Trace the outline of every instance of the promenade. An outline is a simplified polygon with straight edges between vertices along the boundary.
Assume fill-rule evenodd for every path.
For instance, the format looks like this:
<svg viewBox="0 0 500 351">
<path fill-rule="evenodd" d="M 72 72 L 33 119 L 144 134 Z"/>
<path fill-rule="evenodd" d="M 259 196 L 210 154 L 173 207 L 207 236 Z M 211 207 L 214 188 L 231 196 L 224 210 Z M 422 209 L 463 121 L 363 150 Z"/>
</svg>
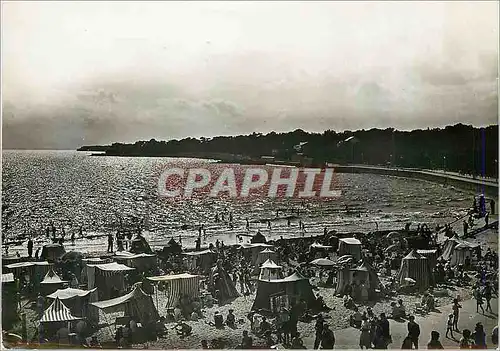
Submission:
<svg viewBox="0 0 500 351">
<path fill-rule="evenodd" d="M 446 323 L 448 316 L 451 312 L 451 304 L 444 306 L 437 306 L 438 312 L 432 312 L 425 316 L 416 316 L 415 321 L 420 325 L 421 335 L 419 341 L 419 345 L 421 349 L 426 349 L 429 341 L 431 331 L 436 330 L 441 334 L 440 340 L 444 348 L 453 349 L 457 349 L 459 340 L 462 336 L 461 333 L 455 332 L 454 335 L 455 339 L 445 338 L 446 327 Z M 492 299 L 491 303 L 494 313 L 476 313 L 476 300 L 469 300 L 461 302 L 460 316 L 458 325 L 460 330 L 469 329 L 472 333 L 477 322 L 481 322 L 486 333 L 488 348 L 493 348 L 491 341 L 491 333 L 493 328 L 497 325 L 498 317 L 498 299 Z M 359 349 L 359 340 L 360 330 L 351 327 L 334 331 L 336 340 L 336 348 L 349 349 Z M 394 342 L 388 346 L 392 349 L 400 349 L 404 339 L 407 334 L 407 321 L 398 322 L 390 319 L 390 331 Z M 314 343 L 314 336 L 304 338 L 304 343 L 308 348 L 312 348 Z M 411 305 L 406 307 L 410 309 Z"/>
<path fill-rule="evenodd" d="M 366 165 L 343 165 L 329 164 L 329 166 L 334 168 L 336 173 L 368 173 L 418 179 L 434 182 L 449 186 L 454 186 L 461 189 L 477 193 L 483 193 L 489 197 L 498 198 L 498 181 L 490 178 L 474 178 L 471 176 L 464 175 L 454 172 L 447 172 L 440 170 L 426 170 L 411 168 L 402 168 Z"/>
</svg>

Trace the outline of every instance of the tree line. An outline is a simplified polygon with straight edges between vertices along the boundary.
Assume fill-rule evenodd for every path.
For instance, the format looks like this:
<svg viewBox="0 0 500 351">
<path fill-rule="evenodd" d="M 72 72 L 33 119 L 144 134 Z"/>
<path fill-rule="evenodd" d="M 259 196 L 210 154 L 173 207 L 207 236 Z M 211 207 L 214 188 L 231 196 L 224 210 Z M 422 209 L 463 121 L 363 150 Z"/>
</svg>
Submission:
<svg viewBox="0 0 500 351">
<path fill-rule="evenodd" d="M 180 140 L 158 141 L 154 139 L 147 141 L 138 141 L 133 144 L 116 143 L 102 146 L 83 146 L 77 150 L 84 151 L 103 151 L 110 156 L 173 156 L 212 157 L 218 155 L 236 155 L 256 159 L 262 156 L 272 156 L 281 160 L 292 160 L 298 156 L 311 158 L 314 164 L 332 163 L 349 164 L 388 165 L 413 168 L 442 169 L 464 173 L 497 177 L 498 147 L 498 124 L 480 128 L 462 124 L 445 127 L 421 130 L 401 131 L 391 128 L 336 132 L 328 129 L 322 133 L 310 133 L 300 129 L 285 133 L 271 132 L 267 134 L 256 133 L 234 136 L 219 136 L 211 138 L 187 138 Z"/>
</svg>

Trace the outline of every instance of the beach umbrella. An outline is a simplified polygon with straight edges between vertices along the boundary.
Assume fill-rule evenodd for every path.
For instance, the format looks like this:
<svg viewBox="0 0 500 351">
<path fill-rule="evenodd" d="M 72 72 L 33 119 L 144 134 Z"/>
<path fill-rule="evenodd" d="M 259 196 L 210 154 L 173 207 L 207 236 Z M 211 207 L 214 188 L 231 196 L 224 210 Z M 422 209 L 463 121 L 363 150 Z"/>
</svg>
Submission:
<svg viewBox="0 0 500 351">
<path fill-rule="evenodd" d="M 386 238 L 390 239 L 394 239 L 399 238 L 401 237 L 401 233 L 393 231 L 388 234 L 387 234 Z"/>
<path fill-rule="evenodd" d="M 411 278 L 408 277 L 404 278 L 404 281 L 411 284 L 416 284 L 416 280 L 415 280 Z"/>
<path fill-rule="evenodd" d="M 342 261 L 350 259 L 351 259 L 355 258 L 351 255 L 347 254 L 345 255 L 344 255 L 338 258 L 338 261 Z"/>
<path fill-rule="evenodd" d="M 310 262 L 310 264 L 314 265 L 323 266 L 334 266 L 335 264 L 336 263 L 331 260 L 326 258 L 319 258 Z"/>
<path fill-rule="evenodd" d="M 66 253 L 61 257 L 61 261 L 79 261 L 83 260 L 83 254 L 79 252 L 73 251 L 71 251 Z"/>
<path fill-rule="evenodd" d="M 387 252 L 385 253 L 389 252 L 394 251 L 398 249 L 398 245 L 397 244 L 393 244 L 391 245 L 384 250 L 384 252 Z"/>
</svg>

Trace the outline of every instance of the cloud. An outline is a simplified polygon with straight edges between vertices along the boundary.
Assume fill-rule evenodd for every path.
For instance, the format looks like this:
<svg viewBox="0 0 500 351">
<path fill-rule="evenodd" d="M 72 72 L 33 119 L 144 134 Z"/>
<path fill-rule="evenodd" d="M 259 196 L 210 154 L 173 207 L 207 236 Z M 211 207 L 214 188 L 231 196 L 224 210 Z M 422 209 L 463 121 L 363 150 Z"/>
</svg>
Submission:
<svg viewBox="0 0 500 351">
<path fill-rule="evenodd" d="M 236 3 L 232 4 L 124 3 L 57 4 L 53 3 L 9 3 L 4 6 L 3 61 L 3 146 L 7 148 L 75 148 L 83 144 L 130 142 L 140 139 L 163 139 L 291 130 L 299 128 L 311 131 L 352 129 L 390 126 L 405 129 L 441 126 L 459 121 L 479 125 L 497 122 L 498 18 L 494 3 L 345 3 Z M 308 17 L 308 26 L 298 26 L 305 13 Z"/>
</svg>

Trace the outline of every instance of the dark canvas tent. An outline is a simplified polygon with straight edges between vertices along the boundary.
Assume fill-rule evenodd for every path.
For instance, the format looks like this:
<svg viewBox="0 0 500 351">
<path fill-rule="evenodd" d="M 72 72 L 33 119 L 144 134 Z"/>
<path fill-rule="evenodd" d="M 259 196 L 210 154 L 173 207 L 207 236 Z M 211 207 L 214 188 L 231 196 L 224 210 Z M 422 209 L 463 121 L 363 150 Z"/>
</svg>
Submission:
<svg viewBox="0 0 500 351">
<path fill-rule="evenodd" d="M 430 263 L 431 268 L 433 268 L 436 266 L 438 257 L 437 250 L 438 249 L 428 249 L 426 250 L 417 250 L 417 253 L 425 257 L 429 260 L 429 265 Z"/>
<path fill-rule="evenodd" d="M 344 238 L 339 240 L 339 250 L 338 252 L 339 256 L 348 255 L 352 255 L 356 261 L 361 259 L 361 243 L 358 239 L 352 238 Z"/>
<path fill-rule="evenodd" d="M 260 252 L 265 249 L 270 249 L 274 246 L 269 244 L 261 243 L 252 243 L 250 244 L 240 244 L 240 245 L 239 249 L 242 250 L 246 258 L 250 260 L 253 265 L 257 262 L 257 258 Z"/>
<path fill-rule="evenodd" d="M 433 284 L 433 277 L 432 272 L 429 261 L 426 257 L 420 255 L 413 249 L 409 254 L 402 259 L 401 267 L 398 273 L 397 278 L 397 282 L 399 286 L 403 286 L 407 285 L 406 278 L 410 278 L 416 281 L 416 285 L 420 290 L 424 290 Z"/>
<path fill-rule="evenodd" d="M 219 264 L 211 269 L 209 276 L 209 286 L 213 297 L 216 297 L 215 293 L 217 289 L 220 293 L 220 298 L 222 302 L 224 302 L 230 299 L 240 296 L 232 280 L 226 270 Z"/>
<path fill-rule="evenodd" d="M 184 274 L 179 274 L 167 275 L 150 277 L 146 278 L 151 281 L 156 282 L 165 286 L 164 292 L 167 297 L 167 302 L 166 307 L 174 307 L 179 300 L 184 294 L 192 298 L 198 298 L 200 294 L 200 276 L 183 273 Z"/>
<path fill-rule="evenodd" d="M 13 273 L 2 274 L 2 289 L 1 293 L 2 297 L 2 325 L 6 329 L 10 329 L 15 322 L 16 322 L 18 318 L 17 311 L 18 304 L 17 303 L 17 291 Z"/>
<path fill-rule="evenodd" d="M 107 313 L 119 311 L 124 311 L 125 315 L 141 323 L 144 327 L 154 325 L 159 317 L 158 312 L 154 304 L 151 296 L 144 293 L 137 283 L 131 292 L 122 296 L 112 299 L 90 303 L 91 305 L 100 309 Z"/>
<path fill-rule="evenodd" d="M 188 262 L 189 268 L 192 270 L 197 270 L 202 273 L 209 273 L 215 261 L 216 255 L 212 250 L 208 249 L 203 251 L 189 252 L 185 253 L 189 261 Z"/>
<path fill-rule="evenodd" d="M 62 244 L 49 244 L 44 246 L 43 246 L 40 258 L 48 261 L 51 262 L 55 261 L 65 254 L 65 250 Z"/>
<path fill-rule="evenodd" d="M 32 261 L 30 262 L 20 262 L 7 265 L 5 267 L 6 272 L 12 272 L 16 278 L 24 279 L 34 284 L 35 289 L 39 287 L 40 283 L 44 278 L 47 273 L 51 268 L 53 264 L 46 261 L 41 262 L 39 261 Z"/>
<path fill-rule="evenodd" d="M 119 263 L 121 263 L 133 268 L 135 268 L 140 272 L 144 272 L 156 266 L 156 255 L 143 253 L 139 254 L 132 254 L 128 252 L 118 252 L 115 257 L 115 260 Z"/>
<path fill-rule="evenodd" d="M 131 242 L 131 246 L 129 251 L 134 254 L 138 254 L 143 253 L 149 254 L 153 252 L 152 251 L 149 244 L 145 238 L 141 235 L 137 235 Z"/>
<path fill-rule="evenodd" d="M 295 273 L 290 276 L 283 279 L 270 280 L 270 281 L 259 280 L 258 283 L 256 296 L 251 310 L 256 310 L 261 309 L 271 311 L 276 310 L 276 306 L 277 300 L 282 301 L 281 297 L 285 297 L 288 305 L 292 301 L 298 301 L 302 299 L 306 302 L 307 306 L 311 307 L 315 300 L 315 297 L 310 283 L 308 278 L 306 278 L 298 273 Z"/>
<path fill-rule="evenodd" d="M 379 289 L 383 287 L 383 286 L 374 268 L 368 263 L 363 261 L 358 267 L 354 268 L 348 268 L 348 267 L 341 269 L 337 272 L 337 286 L 334 294 L 343 294 L 346 285 L 352 283 L 359 284 L 363 282 L 366 284 L 370 295 L 374 293 L 375 289 Z"/>
</svg>

